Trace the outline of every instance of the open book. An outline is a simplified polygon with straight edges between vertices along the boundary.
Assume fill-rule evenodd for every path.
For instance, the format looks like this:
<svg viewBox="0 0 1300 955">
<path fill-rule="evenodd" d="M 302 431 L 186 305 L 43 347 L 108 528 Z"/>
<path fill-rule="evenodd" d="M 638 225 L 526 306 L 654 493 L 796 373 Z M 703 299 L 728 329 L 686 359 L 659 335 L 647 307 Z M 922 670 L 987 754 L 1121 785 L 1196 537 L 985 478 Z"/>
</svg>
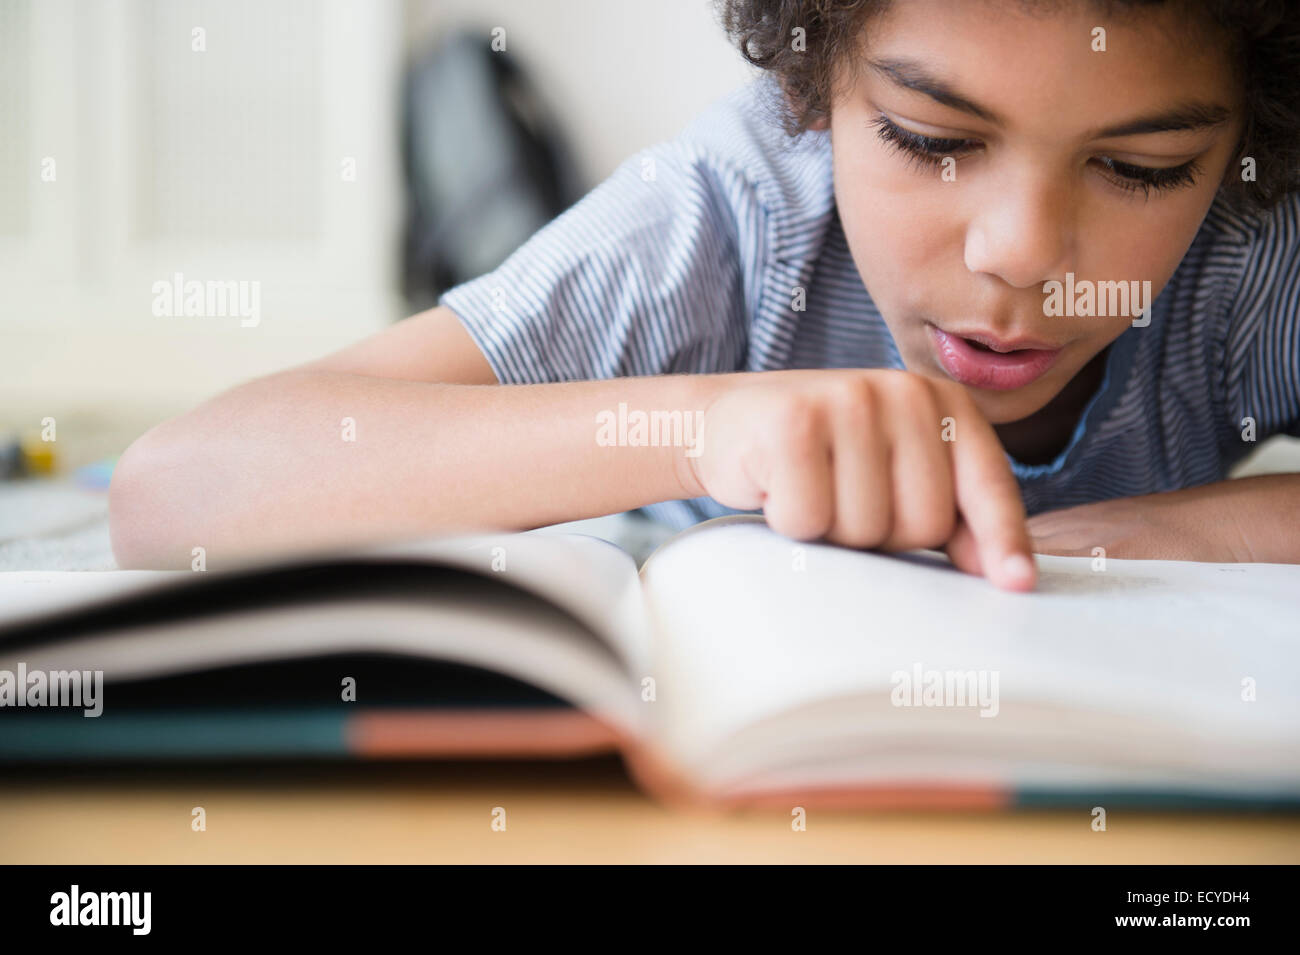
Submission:
<svg viewBox="0 0 1300 955">
<path fill-rule="evenodd" d="M 205 572 L 11 573 L 0 576 L 0 762 L 246 758 L 568 757 L 619 750 L 638 783 L 663 799 L 742 804 L 995 808 L 1013 805 L 1300 804 L 1300 566 L 1109 560 L 1039 556 L 1040 584 L 1033 594 L 1004 593 L 929 550 L 890 555 L 790 541 L 754 517 L 709 521 L 669 539 L 642 567 L 616 546 L 593 537 L 522 533 L 459 538 Z"/>
</svg>

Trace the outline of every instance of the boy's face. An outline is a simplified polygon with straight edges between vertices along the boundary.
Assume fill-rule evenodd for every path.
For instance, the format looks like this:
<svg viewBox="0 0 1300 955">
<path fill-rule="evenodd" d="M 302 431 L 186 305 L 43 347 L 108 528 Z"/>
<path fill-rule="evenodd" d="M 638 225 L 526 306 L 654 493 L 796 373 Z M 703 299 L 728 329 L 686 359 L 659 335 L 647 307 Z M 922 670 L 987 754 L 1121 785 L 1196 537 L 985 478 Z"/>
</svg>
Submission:
<svg viewBox="0 0 1300 955">
<path fill-rule="evenodd" d="M 1240 133 L 1235 85 L 1226 57 L 1208 40 L 1196 40 L 1170 8 L 1104 21 L 1091 3 L 1067 4 L 1050 13 L 1026 14 L 1018 2 L 900 0 L 868 24 L 856 70 L 841 71 L 830 115 L 835 193 L 847 241 L 860 273 L 911 372 L 961 381 L 992 424 L 1021 420 L 1044 407 L 1092 358 L 1132 325 L 1133 314 L 1047 315 L 1044 282 L 1076 282 L 1149 281 L 1152 297 L 1161 291 L 1192 241 L 1229 167 Z M 962 338 L 972 334 L 992 336 L 1000 348 L 1028 338 L 1043 348 L 1039 354 L 992 356 Z M 1159 127 L 1218 117 L 1219 123 L 1162 131 L 1116 128 L 1155 118 Z M 923 147 L 939 146 L 928 161 L 882 138 L 882 132 Z M 1155 179 L 1146 198 L 1137 174 Z M 1104 51 L 1097 51 L 1096 27 L 1104 27 Z M 1104 295 L 1094 311 L 1112 310 Z"/>
</svg>

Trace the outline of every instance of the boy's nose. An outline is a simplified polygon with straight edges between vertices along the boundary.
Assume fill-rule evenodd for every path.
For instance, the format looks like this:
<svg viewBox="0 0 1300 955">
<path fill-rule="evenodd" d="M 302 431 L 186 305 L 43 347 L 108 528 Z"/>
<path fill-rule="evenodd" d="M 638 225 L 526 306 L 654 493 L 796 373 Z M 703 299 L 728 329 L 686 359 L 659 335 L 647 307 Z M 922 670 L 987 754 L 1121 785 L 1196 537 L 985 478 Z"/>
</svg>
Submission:
<svg viewBox="0 0 1300 955">
<path fill-rule="evenodd" d="M 964 260 L 971 272 L 993 274 L 1015 288 L 1027 288 L 1058 277 L 1066 271 L 1072 254 L 1075 228 L 1073 209 L 1066 190 L 1045 183 L 1022 182 L 989 191 L 967 227 Z"/>
</svg>

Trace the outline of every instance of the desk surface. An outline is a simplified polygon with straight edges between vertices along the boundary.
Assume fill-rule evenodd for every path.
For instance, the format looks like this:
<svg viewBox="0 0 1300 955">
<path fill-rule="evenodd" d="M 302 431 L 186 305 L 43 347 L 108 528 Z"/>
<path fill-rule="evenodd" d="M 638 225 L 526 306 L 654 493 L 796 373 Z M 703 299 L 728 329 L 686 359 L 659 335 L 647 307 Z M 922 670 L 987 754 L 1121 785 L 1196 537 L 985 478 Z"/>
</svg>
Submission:
<svg viewBox="0 0 1300 955">
<path fill-rule="evenodd" d="M 1300 863 L 1300 816 L 1111 811 L 1106 832 L 1092 832 L 1088 813 L 1051 811 L 958 814 L 809 812 L 806 832 L 792 832 L 789 815 L 779 811 L 720 813 L 671 811 L 647 799 L 629 783 L 617 759 L 599 759 L 573 763 L 474 763 L 216 768 L 84 773 L 33 771 L 0 779 L 0 863 L 399 863 L 574 862 L 578 863 L 773 862 Z M 191 831 L 191 810 L 198 805 L 206 811 L 206 832 Z M 492 831 L 493 808 L 505 808 L 506 831 Z"/>
</svg>

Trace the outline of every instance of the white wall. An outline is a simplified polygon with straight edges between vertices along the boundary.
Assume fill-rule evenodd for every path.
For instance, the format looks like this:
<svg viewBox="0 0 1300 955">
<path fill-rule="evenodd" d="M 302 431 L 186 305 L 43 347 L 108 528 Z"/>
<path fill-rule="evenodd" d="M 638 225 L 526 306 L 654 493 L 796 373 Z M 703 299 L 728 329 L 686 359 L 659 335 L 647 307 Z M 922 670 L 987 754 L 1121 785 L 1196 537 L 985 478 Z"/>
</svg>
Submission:
<svg viewBox="0 0 1300 955">
<path fill-rule="evenodd" d="M 0 0 L 0 59 L 21 48 L 26 77 L 10 77 L 0 93 L 0 133 L 11 145 L 0 236 L 0 424 L 28 425 L 11 418 L 145 404 L 165 415 L 235 382 L 307 358 L 377 328 L 397 311 L 391 287 L 398 212 L 395 96 L 401 59 L 401 12 L 399 0 L 219 0 L 118 0 L 89 4 L 66 0 Z M 257 283 L 261 298 L 260 321 L 252 328 L 231 316 L 157 315 L 153 285 L 180 272 L 188 281 Z M 355 157 L 359 173 L 349 181 L 340 172 L 345 157 Z"/>
<path fill-rule="evenodd" d="M 397 95 L 403 56 L 454 23 L 506 27 L 509 45 L 564 125 L 587 188 L 597 183 L 638 148 L 674 136 L 698 111 L 751 76 L 751 69 L 727 43 L 706 0 L 287 0 L 267 5 L 257 0 L 0 0 L 0 336 L 0 427 L 24 428 L 44 416 L 83 413 L 159 420 L 241 380 L 320 355 L 381 328 L 404 313 L 397 286 L 401 206 Z M 152 285 L 178 271 L 190 278 L 261 281 L 263 319 L 257 328 L 242 328 L 236 319 L 159 317 L 151 313 Z M 358 159 L 357 181 L 340 183 L 339 166 L 344 155 Z M 206 52 L 189 49 L 194 25 L 207 30 Z M 57 158 L 57 180 L 42 181 L 42 162 Z"/>
</svg>

